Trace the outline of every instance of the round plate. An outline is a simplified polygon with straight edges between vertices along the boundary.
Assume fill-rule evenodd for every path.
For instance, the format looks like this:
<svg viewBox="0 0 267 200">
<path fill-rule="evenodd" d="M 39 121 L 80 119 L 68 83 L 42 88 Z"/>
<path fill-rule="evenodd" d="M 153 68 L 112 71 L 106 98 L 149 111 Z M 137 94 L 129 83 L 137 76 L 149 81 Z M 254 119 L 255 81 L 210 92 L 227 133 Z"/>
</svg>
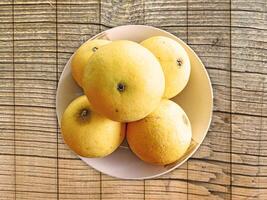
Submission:
<svg viewBox="0 0 267 200">
<path fill-rule="evenodd" d="M 153 178 L 169 172 L 184 163 L 199 147 L 206 135 L 212 118 L 213 96 L 211 82 L 203 64 L 199 58 L 192 49 L 181 40 L 175 36 L 167 32 L 160 29 L 148 26 L 138 25 L 127 25 L 113 28 L 100 33 L 89 40 L 97 39 L 122 40 L 131 40 L 136 42 L 140 42 L 152 36 L 165 36 L 173 39 L 180 43 L 186 50 L 190 58 L 191 66 L 191 72 L 189 81 L 185 89 L 175 97 L 172 99 L 184 109 L 188 116 L 192 127 L 192 142 L 186 154 L 180 159 L 174 163 L 164 166 L 159 166 L 148 164 L 142 161 L 132 153 L 128 146 L 126 141 L 114 152 L 108 156 L 103 158 L 89 158 L 79 157 L 87 164 L 99 171 L 114 177 L 125 179 L 142 179 Z M 70 58 L 63 71 L 60 78 L 57 90 L 56 103 L 56 108 L 58 120 L 60 123 L 62 114 L 70 102 L 77 97 L 83 94 L 82 90 L 74 81 L 71 74 Z"/>
</svg>

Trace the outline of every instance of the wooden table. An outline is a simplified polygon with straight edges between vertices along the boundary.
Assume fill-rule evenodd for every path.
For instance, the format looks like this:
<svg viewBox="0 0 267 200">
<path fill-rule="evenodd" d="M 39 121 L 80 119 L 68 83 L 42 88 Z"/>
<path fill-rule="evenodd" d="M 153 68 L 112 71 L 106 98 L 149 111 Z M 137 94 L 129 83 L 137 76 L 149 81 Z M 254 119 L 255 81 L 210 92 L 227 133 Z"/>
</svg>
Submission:
<svg viewBox="0 0 267 200">
<path fill-rule="evenodd" d="M 267 199 L 267 27 L 267 0 L 164 0 L 109 1 L 85 0 L 26 0 L 1 0 L 0 6 L 0 199 L 44 199 L 48 200 L 59 199 L 169 199 L 198 199 L 233 199 L 237 200 L 250 199 Z M 104 30 L 123 24 L 143 24 L 155 26 L 171 32 L 185 41 L 194 49 L 204 62 L 212 81 L 214 92 L 214 108 L 212 124 L 205 140 L 195 155 L 179 168 L 170 173 L 152 180 L 140 180 L 136 181 L 116 179 L 100 173 L 87 166 L 64 145 L 57 122 L 55 108 L 55 97 L 58 81 L 65 64 L 75 49 L 90 37 Z"/>
</svg>

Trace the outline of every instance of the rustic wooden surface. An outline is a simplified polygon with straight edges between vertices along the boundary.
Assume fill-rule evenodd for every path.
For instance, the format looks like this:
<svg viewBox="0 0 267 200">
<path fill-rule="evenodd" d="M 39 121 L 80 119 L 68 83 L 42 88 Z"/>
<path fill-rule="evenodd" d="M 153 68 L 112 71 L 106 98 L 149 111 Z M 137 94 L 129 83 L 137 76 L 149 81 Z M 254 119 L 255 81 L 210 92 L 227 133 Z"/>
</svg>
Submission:
<svg viewBox="0 0 267 200">
<path fill-rule="evenodd" d="M 267 51 L 267 0 L 135 0 L 115 1 L 93 0 L 1 0 L 0 5 L 0 173 L 0 199 L 109 199 L 153 199 L 157 200 L 168 199 L 210 199 L 231 199 L 235 200 L 252 199 L 267 199 Z M 103 30 L 123 24 L 143 24 L 155 26 L 171 32 L 185 41 L 198 53 L 207 68 L 213 84 L 215 101 L 212 124 L 206 139 L 194 156 L 182 166 L 170 173 L 155 179 L 134 181 L 116 179 L 100 173 L 88 167 L 73 154 L 68 149 L 63 143 L 57 123 L 55 109 L 55 97 L 58 80 L 66 62 L 77 47 L 90 37 Z"/>
</svg>

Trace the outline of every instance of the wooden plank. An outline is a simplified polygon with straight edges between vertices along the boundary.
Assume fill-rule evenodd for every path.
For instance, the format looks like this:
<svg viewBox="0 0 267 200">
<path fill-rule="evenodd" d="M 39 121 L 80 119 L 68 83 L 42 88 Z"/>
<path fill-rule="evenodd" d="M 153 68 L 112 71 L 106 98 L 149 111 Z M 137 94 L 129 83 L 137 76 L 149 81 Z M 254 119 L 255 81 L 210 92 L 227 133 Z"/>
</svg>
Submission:
<svg viewBox="0 0 267 200">
<path fill-rule="evenodd" d="M 33 197 L 37 199 L 57 199 L 57 195 L 56 186 L 57 182 L 56 177 L 56 169 L 57 167 L 55 158 L 49 158 L 30 156 L 24 156 L 16 155 L 16 181 L 17 185 L 16 190 L 16 199 L 33 199 Z"/>
<path fill-rule="evenodd" d="M 177 180 L 173 179 L 165 180 L 160 179 L 158 180 L 147 180 L 146 183 L 145 187 L 146 191 L 145 195 L 145 199 L 152 199 L 150 200 L 159 199 L 165 200 L 172 199 L 177 199 L 186 200 L 187 198 L 187 181 Z"/>
<path fill-rule="evenodd" d="M 119 179 L 108 176 L 109 175 L 102 174 L 101 178 L 102 182 L 102 186 L 101 184 L 102 190 L 101 199 L 105 200 L 116 199 L 114 200 L 121 199 L 144 199 L 144 181 L 126 180 Z"/>
<path fill-rule="evenodd" d="M 266 138 L 267 122 L 267 100 L 266 96 L 267 88 L 267 67 L 266 63 L 267 59 L 267 52 L 266 11 L 267 5 L 266 1 L 261 0 L 257 1 L 250 1 L 232 0 L 232 29 L 231 33 L 232 37 L 232 96 L 232 112 L 237 114 L 232 115 L 232 159 L 232 199 L 267 199 L 267 194 L 266 172 L 267 166 Z"/>
<path fill-rule="evenodd" d="M 200 10 L 191 10 L 190 5 L 191 5 L 189 1 L 188 24 L 188 26 L 193 27 L 203 27 L 201 26 L 207 27 L 205 26 L 214 27 L 228 27 L 230 26 L 229 21 L 230 23 L 230 15 L 229 6 L 227 10 L 206 10 L 205 7 L 203 7 L 205 4 L 206 3 L 202 3 L 202 9 Z M 229 3 L 228 1 L 228 5 L 230 5 Z"/>
<path fill-rule="evenodd" d="M 166 174 L 154 179 L 150 179 L 145 181 L 145 194 L 144 198 L 147 199 L 178 199 L 176 198 L 183 199 L 187 199 L 187 171 L 188 171 L 187 167 L 187 163 L 185 163 L 177 169 L 174 170 L 169 173 Z"/>
<path fill-rule="evenodd" d="M 192 10 L 199 11 L 203 10 L 207 11 L 212 10 L 212 11 L 221 10 L 228 10 L 229 12 L 229 0 L 189 0 L 189 8 L 192 12 Z M 205 7 L 202 6 L 205 5 Z"/>
<path fill-rule="evenodd" d="M 232 10 L 234 11 L 239 10 L 241 10 L 246 11 L 244 10 L 253 11 L 266 12 L 266 1 L 264 0 L 259 0 L 255 1 L 251 0 L 250 1 L 242 0 L 235 0 L 231 2 L 232 6 Z"/>
<path fill-rule="evenodd" d="M 267 153 L 264 147 L 266 142 L 266 124 L 267 120 L 261 117 L 238 115 L 233 115 L 233 128 L 232 151 L 232 174 L 233 180 L 232 195 L 232 199 L 247 199 L 251 198 L 260 199 L 265 199 L 267 190 L 266 184 L 267 166 L 267 161 L 266 157 Z"/>
<path fill-rule="evenodd" d="M 4 200 L 15 199 L 15 167 L 14 144 L 14 105 L 13 107 L 14 99 L 14 92 L 13 69 L 13 31 L 12 0 L 5 0 L 0 7 L 0 69 L 0 135 L 0 146 L 1 150 L 0 159 L 0 198 Z"/>
<path fill-rule="evenodd" d="M 79 159 L 75 160 L 61 159 L 59 161 L 59 173 L 60 177 L 59 182 L 59 198 L 62 199 L 99 199 L 100 195 L 100 181 L 99 174 L 100 173 L 95 170 L 91 169 L 83 162 Z"/>
<path fill-rule="evenodd" d="M 214 95 L 214 112 L 211 126 L 208 134 L 200 148 L 194 156 L 188 162 L 188 177 L 189 181 L 188 190 L 188 199 L 230 199 L 230 113 L 230 61 L 230 10 L 230 1 L 220 1 L 220 3 L 212 1 L 197 1 L 193 0 L 188 2 L 188 42 L 202 60 L 206 67 L 210 76 L 213 87 Z"/>
<path fill-rule="evenodd" d="M 233 188 L 232 199 L 243 199 L 254 198 L 265 199 L 263 195 L 267 193 L 264 188 L 264 181 L 266 174 L 267 170 L 266 161 L 266 157 L 260 155 L 259 145 L 264 146 L 263 140 L 266 140 L 266 128 L 262 130 L 260 128 L 264 123 L 265 125 L 267 121 L 264 117 L 263 122 L 261 117 L 238 115 L 233 114 L 232 119 L 232 128 L 233 126 L 232 135 L 232 159 L 233 163 L 232 164 Z M 260 194 L 256 193 L 260 190 Z"/>
<path fill-rule="evenodd" d="M 112 27 L 128 24 L 143 24 L 144 22 L 144 2 L 140 0 L 136 0 L 138 1 L 128 1 L 124 2 L 116 1 L 99 1 L 101 2 L 99 11 L 101 15 L 100 18 L 101 30 Z"/>
<path fill-rule="evenodd" d="M 242 24 L 243 21 L 249 21 L 246 19 L 247 15 L 247 11 L 240 11 L 236 10 L 238 11 L 233 11 L 233 18 L 232 22 L 235 27 L 232 28 L 232 54 L 233 74 L 232 72 L 233 82 L 232 84 L 233 88 L 232 90 L 233 94 L 232 98 L 233 104 L 233 108 L 234 112 L 245 114 L 257 115 L 261 115 L 266 116 L 266 113 L 262 113 L 261 110 L 266 110 L 267 106 L 267 102 L 263 100 L 263 92 L 266 87 L 266 79 L 267 69 L 266 65 L 267 57 L 266 30 L 257 30 L 257 23 L 263 23 L 264 19 L 267 15 L 262 14 L 258 19 L 249 22 L 251 23 L 244 28 Z M 245 19 L 241 18 L 245 15 Z"/>
<path fill-rule="evenodd" d="M 199 149 L 196 153 L 188 162 L 188 178 L 191 185 L 188 186 L 188 192 L 190 195 L 190 199 L 195 199 L 200 198 L 199 196 L 203 187 L 207 190 L 205 198 L 208 199 L 214 199 L 215 197 L 218 199 L 229 199 L 230 172 L 230 165 L 229 132 L 230 128 L 229 123 L 229 114 L 214 112 L 213 121 L 209 132 L 207 136 Z M 221 187 L 216 187 L 219 185 Z"/>
<path fill-rule="evenodd" d="M 53 1 L 41 4 L 35 1 L 24 1 L 16 0 L 14 3 L 14 51 L 15 73 L 15 128 L 16 132 L 15 136 L 16 154 L 16 199 L 57 199 L 57 124 L 55 112 L 55 94 L 57 81 L 56 74 L 56 64 L 55 60 L 56 56 L 56 27 L 55 22 L 56 14 L 55 10 L 50 4 L 56 3 Z"/>
<path fill-rule="evenodd" d="M 14 167 L 15 169 L 14 158 L 14 154 L 8 155 L 0 155 L 1 162 L 0 163 L 1 172 L 0 179 L 1 177 L 0 189 L 0 193 L 1 199 L 6 200 L 15 199 L 15 174 Z M 2 145 L 2 140 L 1 142 L 1 147 Z"/>
<path fill-rule="evenodd" d="M 187 41 L 187 27 L 186 29 L 187 23 L 187 4 L 185 0 L 178 0 L 180 1 L 174 0 L 165 1 L 161 0 L 158 0 L 154 1 L 145 1 L 144 20 L 145 25 L 149 25 L 157 27 L 167 31 L 175 35 L 181 39 L 185 41 Z"/>
<path fill-rule="evenodd" d="M 58 0 L 57 3 L 57 55 L 58 78 L 59 77 L 68 60 L 75 50 L 84 42 L 91 37 L 98 33 L 100 29 L 98 24 L 99 20 L 99 3 L 97 0 L 87 1 L 78 0 L 80 1 L 67 2 L 62 0 Z M 101 186 L 100 173 L 91 168 L 82 161 L 73 153 L 69 149 L 64 143 L 60 134 L 60 130 L 59 129 L 58 142 L 58 146 L 59 164 L 58 168 L 59 172 L 59 199 L 100 199 L 101 194 Z"/>
</svg>

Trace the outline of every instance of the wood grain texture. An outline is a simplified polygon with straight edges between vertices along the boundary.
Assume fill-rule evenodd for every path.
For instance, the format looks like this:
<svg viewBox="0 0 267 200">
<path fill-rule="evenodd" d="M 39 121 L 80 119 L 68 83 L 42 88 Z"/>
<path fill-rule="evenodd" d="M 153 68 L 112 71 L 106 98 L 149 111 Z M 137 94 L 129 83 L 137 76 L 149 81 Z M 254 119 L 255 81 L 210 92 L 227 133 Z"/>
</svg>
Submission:
<svg viewBox="0 0 267 200">
<path fill-rule="evenodd" d="M 263 0 L 212 0 L 147 0 L 128 1 L 84 0 L 51 0 L 47 1 L 35 0 L 2 0 L 0 4 L 0 173 L 0 199 L 188 199 L 227 199 L 267 199 L 267 151 L 265 147 L 267 138 L 267 19 L 267 2 Z M 84 41 L 103 30 L 125 24 L 142 24 L 155 26 L 170 32 L 187 42 L 201 58 L 207 69 L 212 82 L 214 94 L 214 109 L 212 123 L 208 134 L 200 148 L 189 161 L 170 173 L 154 179 L 137 181 L 116 179 L 100 173 L 86 165 L 69 150 L 62 140 L 55 113 L 55 97 L 58 80 L 63 69 L 70 56 Z"/>
<path fill-rule="evenodd" d="M 190 184 L 188 187 L 188 199 L 202 199 L 230 199 L 230 143 L 230 69 L 230 27 L 228 27 L 230 22 L 230 2 L 220 2 L 214 9 L 211 2 L 206 6 L 207 1 L 189 1 L 188 6 L 188 42 L 200 57 L 204 63 L 208 71 L 213 85 L 214 97 L 214 107 L 213 118 L 211 126 L 207 136 L 197 153 L 188 162 L 188 168 L 197 170 L 195 174 L 188 171 L 188 177 Z M 218 5 L 222 5 L 223 9 Z"/>
<path fill-rule="evenodd" d="M 266 175 L 267 159 L 266 161 L 267 152 L 265 146 L 266 131 L 267 129 L 267 103 L 266 99 L 267 85 L 267 40 L 266 23 L 267 17 L 266 13 L 267 9 L 267 1 L 260 1 L 254 2 L 250 1 L 243 5 L 240 0 L 233 0 L 232 9 L 232 72 L 232 85 L 231 92 L 232 112 L 239 114 L 234 114 L 232 120 L 232 186 L 232 199 L 267 199 Z M 255 6 L 248 6 L 253 4 Z"/>
<path fill-rule="evenodd" d="M 13 72 L 13 25 L 12 6 L 11 1 L 4 1 L 0 8 L 0 149 L 1 147 L 0 156 L 0 199 L 7 200 L 15 198 L 15 171 L 14 140 L 14 95 Z"/>
<path fill-rule="evenodd" d="M 173 34 L 177 36 L 183 40 L 187 42 L 187 30 L 186 25 L 187 27 L 187 1 L 185 0 L 173 0 L 169 1 L 158 0 L 154 1 L 145 1 L 145 3 L 144 20 L 145 24 L 157 27 L 172 33 Z"/>
<path fill-rule="evenodd" d="M 29 1 L 14 0 L 14 65 L 15 71 L 14 75 L 15 95 L 15 135 L 16 173 L 16 199 L 57 199 L 57 133 L 57 122 L 55 116 L 55 94 L 57 81 L 56 74 L 56 33 L 55 19 L 56 13 L 49 3 L 40 3 Z"/>
</svg>

